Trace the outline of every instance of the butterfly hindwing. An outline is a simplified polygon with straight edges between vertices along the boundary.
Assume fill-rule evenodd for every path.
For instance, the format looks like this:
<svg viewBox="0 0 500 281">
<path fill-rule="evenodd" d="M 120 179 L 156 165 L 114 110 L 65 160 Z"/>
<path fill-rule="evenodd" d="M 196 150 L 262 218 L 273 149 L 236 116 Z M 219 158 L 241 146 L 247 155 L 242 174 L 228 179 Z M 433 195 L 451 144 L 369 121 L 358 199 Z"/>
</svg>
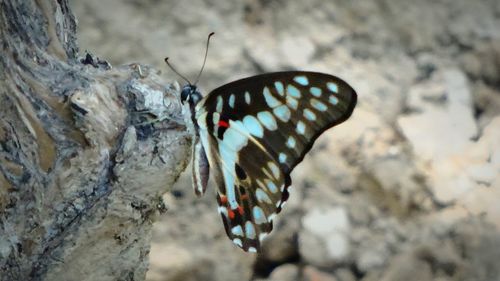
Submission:
<svg viewBox="0 0 500 281">
<path fill-rule="evenodd" d="M 215 171 L 215 181 L 219 187 L 217 198 L 219 209 L 227 235 L 235 244 L 247 251 L 259 251 L 262 238 L 272 230 L 272 219 L 281 208 L 284 194 L 289 194 L 285 190 L 290 183 L 289 177 L 282 172 L 277 163 L 267 152 L 262 150 L 251 136 L 245 130 L 239 121 L 229 121 L 228 137 L 221 141 L 212 136 L 208 136 L 211 149 L 209 155 Z M 231 134 L 235 134 L 242 138 L 246 138 L 247 144 L 238 152 L 236 142 L 231 138 Z M 254 151 L 247 155 L 247 151 Z"/>
<path fill-rule="evenodd" d="M 258 250 L 263 236 L 272 230 L 272 219 L 281 209 L 282 205 L 288 198 L 288 187 L 291 183 L 289 174 L 309 150 L 319 135 L 327 129 L 344 121 L 350 116 L 356 103 L 356 93 L 348 84 L 336 77 L 326 74 L 311 72 L 297 72 L 293 71 L 264 74 L 232 82 L 214 90 L 196 106 L 196 120 L 202 145 L 207 153 L 210 164 L 215 170 L 215 177 L 218 187 L 218 198 L 219 208 L 228 236 L 233 242 L 247 251 Z"/>
</svg>

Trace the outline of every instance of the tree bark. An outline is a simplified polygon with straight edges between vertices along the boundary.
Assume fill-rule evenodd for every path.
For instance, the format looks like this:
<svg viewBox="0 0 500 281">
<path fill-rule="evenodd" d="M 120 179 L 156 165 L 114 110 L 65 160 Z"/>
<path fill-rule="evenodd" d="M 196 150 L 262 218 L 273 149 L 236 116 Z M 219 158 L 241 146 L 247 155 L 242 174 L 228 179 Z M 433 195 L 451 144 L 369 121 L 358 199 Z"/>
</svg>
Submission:
<svg viewBox="0 0 500 281">
<path fill-rule="evenodd" d="M 152 222 L 164 208 L 161 197 L 172 185 L 188 163 L 190 140 L 185 133 L 181 109 L 176 95 L 178 87 L 163 83 L 156 71 L 146 66 L 135 64 L 115 68 L 91 55 L 79 59 L 76 38 L 76 22 L 65 0 L 1 0 L 0 23 L 0 169 L 0 280 L 144 280 L 147 269 Z"/>
</svg>

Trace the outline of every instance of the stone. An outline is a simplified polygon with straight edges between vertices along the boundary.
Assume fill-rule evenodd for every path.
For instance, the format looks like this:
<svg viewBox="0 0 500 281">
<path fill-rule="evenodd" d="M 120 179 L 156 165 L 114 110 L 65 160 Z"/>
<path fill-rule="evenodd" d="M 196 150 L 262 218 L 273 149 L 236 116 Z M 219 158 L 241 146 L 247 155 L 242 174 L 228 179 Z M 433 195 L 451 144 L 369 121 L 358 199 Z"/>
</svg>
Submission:
<svg viewBox="0 0 500 281">
<path fill-rule="evenodd" d="M 498 129 L 500 126 L 500 117 L 496 117 L 489 123 L 485 127 L 480 137 L 477 141 L 470 144 L 464 149 L 461 155 L 451 157 L 435 164 L 434 169 L 428 173 L 432 182 L 431 187 L 437 199 L 443 202 L 449 202 L 453 201 L 461 207 L 465 210 L 460 212 L 459 208 L 453 208 L 454 219 L 464 218 L 471 214 L 483 214 L 485 218 L 492 223 L 500 227 L 500 209 L 495 199 L 500 196 L 500 190 L 492 187 L 500 186 L 500 133 Z M 447 221 L 452 217 L 448 217 Z"/>
<path fill-rule="evenodd" d="M 320 267 L 328 267 L 332 266 L 335 262 L 331 260 L 328 252 L 325 246 L 326 242 L 323 238 L 315 235 L 310 232 L 306 231 L 299 232 L 299 251 L 302 259 L 309 264 L 314 265 Z"/>
<path fill-rule="evenodd" d="M 416 155 L 423 160 L 438 160 L 461 153 L 465 147 L 469 145 L 478 132 L 474 119 L 472 108 L 472 99 L 466 76 L 460 70 L 450 69 L 441 72 L 439 78 L 435 74 L 433 81 L 413 87 L 410 91 L 408 104 L 414 113 L 398 118 L 398 125 L 404 135 L 411 144 Z"/>
<path fill-rule="evenodd" d="M 338 207 L 340 208 L 332 208 L 324 210 L 318 209 L 314 209 L 308 212 L 304 217 L 302 221 L 304 229 L 314 234 L 319 235 L 325 235 L 329 234 L 333 232 L 344 231 L 348 231 L 350 227 L 348 217 L 345 209 Z"/>
<path fill-rule="evenodd" d="M 384 243 L 379 243 L 370 247 L 363 248 L 356 260 L 356 264 L 360 271 L 365 272 L 369 272 L 372 270 L 380 268 L 384 266 L 387 260 L 390 255 L 386 246 Z"/>
<path fill-rule="evenodd" d="M 173 245 L 163 245 L 153 244 L 152 246 L 158 249 L 150 253 L 150 267 L 154 270 L 149 270 L 146 278 L 148 281 L 175 280 L 200 280 L 201 277 L 204 280 L 213 280 L 213 272 L 211 269 L 213 266 L 212 262 L 206 257 L 194 256 L 189 250 Z"/>
<path fill-rule="evenodd" d="M 304 274 L 303 280 L 306 281 L 339 281 L 333 274 L 322 271 L 314 267 L 310 266 L 306 266 L 303 271 L 303 276 Z"/>
<path fill-rule="evenodd" d="M 452 238 L 455 246 L 458 246 L 457 251 L 460 253 L 462 272 L 459 272 L 464 280 L 497 280 L 500 275 L 500 268 L 497 263 L 500 259 L 500 251 L 497 249 L 500 244 L 500 232 L 492 225 L 478 219 L 469 219 L 458 223 L 455 227 Z"/>
<path fill-rule="evenodd" d="M 354 275 L 352 271 L 348 269 L 344 268 L 340 268 L 336 270 L 335 271 L 335 275 L 339 281 L 356 281 L 357 279 Z"/>
<path fill-rule="evenodd" d="M 282 39 L 280 45 L 280 49 L 281 59 L 283 60 L 283 64 L 299 68 L 304 65 L 308 64 L 314 54 L 316 47 L 311 41 L 308 37 L 302 36 L 295 36 L 291 35 L 293 36 L 288 36 Z"/>
<path fill-rule="evenodd" d="M 498 115 L 498 108 L 500 108 L 500 90 L 494 86 L 488 85 L 482 81 L 478 81 L 474 83 L 472 90 L 474 101 L 474 105 L 476 109 L 476 112 L 480 113 L 477 122 L 480 128 L 484 128 L 489 122 Z"/>
<path fill-rule="evenodd" d="M 309 211 L 302 220 L 303 230 L 299 235 L 299 252 L 314 265 L 325 266 L 343 261 L 349 257 L 350 249 L 348 234 L 350 229 L 350 225 L 346 210 L 340 207 L 334 208 L 316 208 Z"/>
<path fill-rule="evenodd" d="M 433 274 L 430 265 L 425 262 L 410 255 L 404 255 L 404 254 L 394 258 L 389 264 L 388 268 L 380 281 L 397 281 L 401 280 L 410 281 L 433 280 Z"/>
<path fill-rule="evenodd" d="M 375 182 L 364 185 L 366 189 L 376 196 L 377 203 L 381 208 L 386 209 L 392 214 L 398 217 L 402 217 L 408 215 L 412 210 L 413 206 L 417 205 L 422 206 L 421 201 L 428 196 L 426 192 L 424 182 L 420 179 L 424 177 L 416 166 L 411 162 L 411 157 L 403 153 L 398 153 L 391 155 L 386 155 L 379 157 L 374 157 L 371 161 L 374 163 L 368 167 L 366 172 L 368 176 L 372 177 Z M 399 176 L 393 175 L 396 170 Z"/>
<path fill-rule="evenodd" d="M 436 74 L 431 81 L 415 87 L 410 93 L 409 106 L 415 112 L 407 116 L 403 116 L 398 119 L 398 125 L 412 146 L 415 154 L 422 162 L 430 164 L 431 168 L 425 171 L 430 180 L 430 185 L 437 200 L 442 203 L 449 203 L 475 188 L 475 184 L 466 173 L 463 173 L 463 167 L 469 164 L 462 156 L 464 151 L 473 144 L 473 139 L 478 135 L 478 129 L 474 119 L 472 108 L 472 100 L 467 79 L 463 73 L 456 69 L 448 69 Z"/>
<path fill-rule="evenodd" d="M 275 226 L 271 235 L 267 236 L 263 243 L 261 258 L 266 260 L 268 262 L 278 263 L 282 263 L 293 259 L 297 257 L 298 253 L 297 244 L 298 220 L 296 221 L 291 220 L 283 223 L 279 223 Z"/>
<path fill-rule="evenodd" d="M 269 281 L 288 281 L 299 280 L 299 269 L 296 265 L 290 264 L 284 264 L 274 269 L 269 277 Z"/>
</svg>

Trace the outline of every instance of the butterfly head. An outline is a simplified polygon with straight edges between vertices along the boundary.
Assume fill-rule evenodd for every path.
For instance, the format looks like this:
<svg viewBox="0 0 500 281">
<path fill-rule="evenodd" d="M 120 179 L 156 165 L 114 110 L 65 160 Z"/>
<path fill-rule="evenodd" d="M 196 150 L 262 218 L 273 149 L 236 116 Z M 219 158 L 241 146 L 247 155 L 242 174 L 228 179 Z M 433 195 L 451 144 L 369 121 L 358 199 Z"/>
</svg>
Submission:
<svg viewBox="0 0 500 281">
<path fill-rule="evenodd" d="M 186 102 L 191 105 L 196 105 L 202 98 L 202 96 L 198 89 L 196 85 L 188 84 L 186 84 L 182 89 L 180 97 L 182 104 L 185 104 Z"/>
</svg>

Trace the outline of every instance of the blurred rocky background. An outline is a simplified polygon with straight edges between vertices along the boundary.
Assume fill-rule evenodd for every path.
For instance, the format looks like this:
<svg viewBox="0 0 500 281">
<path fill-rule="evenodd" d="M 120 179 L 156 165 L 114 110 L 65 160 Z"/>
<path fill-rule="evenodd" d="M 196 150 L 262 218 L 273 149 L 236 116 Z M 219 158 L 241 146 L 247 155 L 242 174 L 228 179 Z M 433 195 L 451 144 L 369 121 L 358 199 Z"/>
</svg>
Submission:
<svg viewBox="0 0 500 281">
<path fill-rule="evenodd" d="M 169 55 L 173 64 L 188 77 L 194 77 L 202 64 L 206 37 L 211 30 L 215 32 L 204 74 L 199 84 L 205 92 L 235 79 L 264 72 L 295 69 L 322 71 L 342 77 L 358 91 L 359 101 L 352 117 L 345 123 L 325 133 L 317 142 L 311 152 L 292 174 L 293 188 L 289 202 L 275 224 L 274 232 L 266 241 L 263 253 L 258 255 L 242 252 L 227 239 L 217 211 L 213 183 L 203 198 L 197 199 L 192 191 L 189 171 L 180 180 L 174 190 L 163 195 L 168 209 L 155 226 L 147 280 L 298 280 L 321 281 L 387 280 L 500 280 L 500 0 L 420 0 L 334 1 L 226 0 L 161 1 L 157 0 L 74 0 L 72 6 L 79 21 L 79 40 L 81 51 L 87 50 L 115 65 L 137 62 L 148 63 L 161 70 L 170 82 L 179 78 L 164 66 L 163 58 Z"/>
</svg>

